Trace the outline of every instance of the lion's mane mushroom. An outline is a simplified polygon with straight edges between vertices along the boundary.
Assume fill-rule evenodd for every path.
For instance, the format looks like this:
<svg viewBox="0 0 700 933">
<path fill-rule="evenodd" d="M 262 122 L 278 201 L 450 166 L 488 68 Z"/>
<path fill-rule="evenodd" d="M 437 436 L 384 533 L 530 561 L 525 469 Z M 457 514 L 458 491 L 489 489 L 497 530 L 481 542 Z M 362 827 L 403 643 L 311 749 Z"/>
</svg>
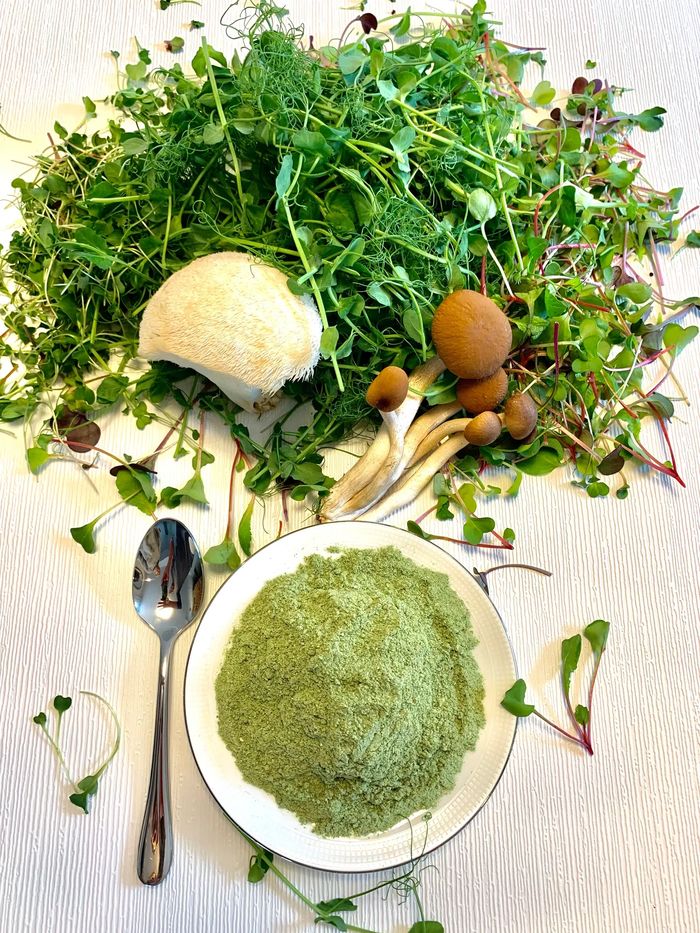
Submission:
<svg viewBox="0 0 700 933">
<path fill-rule="evenodd" d="M 432 337 L 437 352 L 449 371 L 463 379 L 485 379 L 501 367 L 511 349 L 512 334 L 508 318 L 492 300 L 478 292 L 462 289 L 451 294 L 441 303 L 435 312 L 432 327 Z"/>
<path fill-rule="evenodd" d="M 538 415 L 538 409 L 533 399 L 527 394 L 518 392 L 511 395 L 506 402 L 504 409 L 504 419 L 506 428 L 514 439 L 519 440 L 526 438 L 534 429 L 537 423 Z"/>
<path fill-rule="evenodd" d="M 457 399 L 466 412 L 476 415 L 486 411 L 493 411 L 503 400 L 507 394 L 508 384 L 508 378 L 504 369 L 500 368 L 484 379 L 474 380 L 460 380 L 457 385 L 456 390 Z"/>
<path fill-rule="evenodd" d="M 197 259 L 170 276 L 150 300 L 141 319 L 139 355 L 147 360 L 167 360 L 196 370 L 216 385 L 237 404 L 249 411 L 260 411 L 272 406 L 279 391 L 287 381 L 308 378 L 318 363 L 322 323 L 311 298 L 294 296 L 289 290 L 284 273 L 245 253 L 219 252 Z"/>
</svg>

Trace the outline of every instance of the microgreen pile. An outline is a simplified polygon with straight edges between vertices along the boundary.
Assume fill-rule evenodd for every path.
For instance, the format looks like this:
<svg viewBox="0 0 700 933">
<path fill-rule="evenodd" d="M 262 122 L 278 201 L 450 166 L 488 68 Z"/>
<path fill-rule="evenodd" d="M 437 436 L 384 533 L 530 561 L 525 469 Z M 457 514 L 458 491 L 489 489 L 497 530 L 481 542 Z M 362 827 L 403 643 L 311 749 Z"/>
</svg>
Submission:
<svg viewBox="0 0 700 933">
<path fill-rule="evenodd" d="M 195 454 L 195 486 L 160 500 L 168 507 L 187 497 L 203 502 L 201 446 L 187 419 L 193 409 L 214 411 L 226 421 L 251 463 L 244 481 L 253 494 L 292 487 L 296 498 L 327 493 L 333 481 L 323 473 L 323 450 L 354 433 L 365 419 L 378 419 L 364 399 L 368 383 L 387 365 L 412 369 L 431 356 L 430 329 L 434 308 L 455 288 L 486 292 L 506 311 L 515 337 L 506 367 L 511 391 L 528 391 L 540 409 L 535 434 L 518 442 L 507 435 L 454 461 L 449 469 L 474 483 L 487 464 L 538 476 L 570 463 L 574 482 L 593 497 L 608 495 L 613 474 L 619 499 L 628 494 L 631 460 L 683 483 L 666 428 L 674 413 L 673 400 L 661 392 L 678 353 L 698 332 L 677 320 L 688 303 L 665 295 L 658 248 L 678 237 L 680 188 L 659 192 L 643 176 L 644 155 L 630 141 L 631 132 L 660 130 L 664 111 L 657 106 L 632 114 L 621 108 L 622 89 L 599 77 L 577 78 L 564 96 L 526 69 L 544 65 L 542 50 L 511 45 L 496 36 L 482 0 L 458 14 L 404 13 L 379 21 L 363 7 L 335 45 L 317 47 L 289 22 L 284 9 L 265 1 L 227 12 L 229 36 L 245 48 L 231 56 L 202 43 L 187 71 L 178 63 L 155 69 L 145 48 L 122 71 L 115 51 L 119 88 L 108 100 L 106 129 L 89 129 L 102 106 L 85 97 L 85 122 L 73 132 L 57 124 L 29 174 L 14 181 L 22 223 L 2 255 L 1 284 L 6 294 L 1 420 L 44 419 L 29 446 L 30 469 L 70 454 L 68 430 L 89 425 L 116 404 L 142 428 L 155 420 L 173 427 L 172 401 L 181 407 L 177 450 Z M 219 250 L 246 250 L 285 272 L 292 292 L 313 296 L 323 321 L 322 359 L 312 379 L 286 387 L 295 404 L 314 403 L 305 425 L 294 430 L 281 418 L 265 441 L 255 444 L 236 421 L 237 407 L 210 384 L 192 386 L 192 373 L 162 362 L 136 373 L 127 366 L 136 352 L 140 313 L 165 278 L 192 259 Z M 116 477 L 120 499 L 152 513 L 157 504 L 151 454 L 139 469 L 122 457 Z M 454 401 L 456 380 L 445 373 L 426 393 L 426 406 Z M 658 423 L 666 453 L 651 454 L 640 434 L 645 420 Z M 643 377 L 652 363 L 664 368 L 649 385 Z M 98 448 L 84 440 L 83 453 Z"/>
</svg>

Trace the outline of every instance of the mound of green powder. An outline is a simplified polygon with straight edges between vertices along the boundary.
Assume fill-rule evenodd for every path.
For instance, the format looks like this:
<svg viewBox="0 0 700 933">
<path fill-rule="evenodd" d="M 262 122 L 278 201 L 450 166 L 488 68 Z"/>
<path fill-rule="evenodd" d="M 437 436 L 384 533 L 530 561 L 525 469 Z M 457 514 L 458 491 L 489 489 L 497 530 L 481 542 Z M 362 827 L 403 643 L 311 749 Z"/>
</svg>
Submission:
<svg viewBox="0 0 700 933">
<path fill-rule="evenodd" d="M 476 642 L 465 606 L 450 587 L 447 576 L 415 565 L 395 548 L 341 550 L 337 556 L 310 556 L 295 572 L 270 580 L 246 608 L 240 625 L 234 629 L 216 684 L 219 731 L 245 779 L 275 796 L 278 803 L 324 836 L 363 835 L 390 827 L 418 810 L 430 808 L 454 783 L 466 750 L 474 748 L 484 722 L 482 677 L 471 652 Z"/>
</svg>

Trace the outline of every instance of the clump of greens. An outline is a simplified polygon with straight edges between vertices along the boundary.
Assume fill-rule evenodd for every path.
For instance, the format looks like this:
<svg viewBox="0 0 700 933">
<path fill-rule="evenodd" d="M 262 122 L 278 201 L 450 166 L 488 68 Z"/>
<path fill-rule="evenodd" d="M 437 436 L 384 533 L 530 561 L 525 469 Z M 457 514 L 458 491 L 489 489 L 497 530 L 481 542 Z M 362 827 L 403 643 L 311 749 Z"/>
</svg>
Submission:
<svg viewBox="0 0 700 933">
<path fill-rule="evenodd" d="M 587 705 L 579 704 L 574 708 L 570 697 L 571 679 L 578 666 L 581 654 L 582 642 L 581 634 L 577 634 L 561 642 L 561 683 L 567 712 L 573 728 L 573 733 L 568 732 L 547 718 L 531 704 L 525 702 L 526 684 L 522 679 L 517 680 L 506 693 L 501 703 L 504 708 L 515 716 L 523 718 L 533 714 L 564 736 L 584 749 L 589 755 L 593 755 L 591 732 L 591 716 L 593 692 L 601 660 L 606 647 L 609 630 L 609 622 L 599 619 L 587 625 L 582 634 L 589 643 L 594 657 L 594 665 L 589 687 Z"/>
<path fill-rule="evenodd" d="M 219 732 L 245 779 L 274 795 L 278 803 L 323 836 L 365 835 L 388 828 L 418 811 L 428 809 L 453 786 L 467 750 L 473 750 L 484 722 L 482 677 L 472 653 L 476 642 L 466 609 L 443 575 L 417 565 L 394 548 L 344 549 L 336 556 L 310 555 L 295 572 L 270 579 L 250 603 L 232 634 L 215 684 Z"/>
<path fill-rule="evenodd" d="M 229 58 L 203 41 L 187 74 L 179 64 L 153 69 L 146 49 L 120 75 L 106 129 L 89 131 L 98 106 L 87 97 L 85 124 L 73 132 L 57 124 L 31 175 L 14 180 L 23 224 L 2 255 L 1 286 L 9 297 L 2 350 L 10 369 L 3 379 L 0 420 L 47 417 L 30 448 L 30 466 L 36 470 L 56 453 L 57 419 L 78 412 L 91 421 L 116 404 L 142 427 L 155 419 L 169 422 L 163 404 L 189 404 L 183 384 L 192 374 L 164 362 L 136 375 L 126 366 L 136 352 L 140 313 L 166 277 L 194 258 L 223 249 L 247 250 L 287 273 L 290 290 L 313 297 L 324 322 L 321 361 L 311 381 L 288 385 L 289 396 L 315 409 L 305 425 L 293 431 L 281 420 L 264 444 L 254 444 L 236 422 L 236 407 L 213 386 L 204 386 L 197 404 L 222 416 L 254 461 L 245 478 L 255 494 L 288 486 L 325 496 L 332 482 L 322 471 L 322 451 L 376 416 L 364 400 L 373 375 L 391 364 L 410 370 L 431 355 L 430 330 L 433 310 L 448 293 L 463 286 L 488 293 L 507 313 L 515 338 L 507 366 L 510 390 L 528 391 L 540 407 L 537 431 L 521 442 L 504 436 L 455 464 L 473 482 L 485 465 L 507 466 L 538 476 L 570 463 L 576 483 L 593 498 L 610 493 L 610 476 L 620 476 L 616 496 L 627 496 L 632 461 L 682 482 L 668 437 L 674 402 L 660 391 L 678 353 L 698 332 L 677 322 L 685 303 L 665 295 L 658 246 L 677 238 L 681 188 L 660 192 L 643 177 L 643 154 L 629 141 L 632 130 L 656 131 L 663 125 L 662 107 L 629 114 L 620 107 L 622 89 L 598 78 L 577 78 L 561 100 L 548 82 L 540 81 L 529 98 L 522 89 L 528 64 L 545 65 L 541 50 L 518 48 L 496 37 L 482 0 L 458 14 L 394 14 L 380 21 L 367 12 L 352 20 L 338 44 L 314 48 L 277 5 L 260 0 L 229 25 L 229 35 L 246 46 Z M 669 452 L 657 457 L 642 443 L 641 426 L 648 419 L 658 424 Z M 427 392 L 426 406 L 454 400 L 454 379 L 444 376 Z M 655 363 L 667 370 L 649 387 L 643 377 Z"/>
<path fill-rule="evenodd" d="M 121 729 L 117 715 L 110 703 L 99 695 L 90 691 L 80 691 L 81 695 L 92 697 L 108 708 L 115 727 L 115 738 L 110 752 L 100 765 L 93 772 L 78 780 L 74 780 L 71 776 L 60 743 L 62 718 L 72 705 L 72 698 L 58 695 L 53 698 L 52 705 L 56 718 L 53 734 L 49 731 L 47 714 L 42 711 L 33 717 L 33 722 L 40 727 L 50 746 L 60 766 L 62 773 L 74 791 L 68 796 L 71 803 L 88 815 L 91 800 L 97 793 L 100 780 L 118 751 L 121 738 Z"/>
</svg>

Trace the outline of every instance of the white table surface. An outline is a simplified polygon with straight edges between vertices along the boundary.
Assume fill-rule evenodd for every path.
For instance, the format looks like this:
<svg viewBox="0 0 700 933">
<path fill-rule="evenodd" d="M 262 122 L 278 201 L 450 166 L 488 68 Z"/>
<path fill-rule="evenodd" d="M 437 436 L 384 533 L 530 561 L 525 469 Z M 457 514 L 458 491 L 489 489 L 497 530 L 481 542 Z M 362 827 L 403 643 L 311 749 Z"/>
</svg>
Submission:
<svg viewBox="0 0 700 933">
<path fill-rule="evenodd" d="M 597 690 L 594 758 L 584 757 L 530 718 L 519 730 L 510 764 L 492 799 L 471 825 L 430 859 L 439 871 L 425 875 L 425 908 L 450 931 L 699 931 L 698 780 L 699 663 L 697 537 L 700 500 L 700 430 L 691 409 L 680 404 L 671 430 L 687 489 L 656 475 L 636 478 L 627 501 L 587 499 L 571 486 L 566 472 L 525 481 L 517 500 L 491 503 L 488 514 L 519 532 L 513 559 L 544 565 L 555 573 L 551 580 L 515 571 L 491 576 L 493 596 L 507 623 L 521 669 L 539 703 L 561 714 L 556 680 L 559 640 L 600 615 L 613 624 Z M 184 635 L 176 649 L 172 747 L 172 787 L 176 848 L 172 873 L 159 889 L 144 888 L 136 879 L 135 856 L 149 769 L 157 644 L 133 613 L 129 584 L 133 555 L 149 519 L 132 509 L 120 509 L 100 532 L 96 555 L 87 556 L 69 537 L 68 528 L 97 514 L 101 500 L 76 467 L 53 464 L 38 480 L 25 469 L 22 442 L 1 434 L 0 674 L 1 678 L 0 929 L 5 933 L 91 933 L 96 930 L 257 933 L 312 930 L 311 916 L 273 878 L 254 888 L 245 882 L 249 851 L 211 799 L 196 770 L 185 735 L 180 699 L 182 673 L 192 633 Z M 700 201 L 697 1 L 590 4 L 575 0 L 500 1 L 493 4 L 509 41 L 548 47 L 548 79 L 565 88 L 590 56 L 613 82 L 632 87 L 628 108 L 662 105 L 669 111 L 663 132 L 637 138 L 647 156 L 647 176 L 662 188 L 684 183 L 686 208 Z M 55 118 L 70 126 L 81 117 L 81 95 L 99 98 L 112 87 L 113 63 L 105 51 L 133 49 L 132 36 L 148 47 L 175 34 L 186 35 L 189 53 L 197 40 L 181 27 L 194 16 L 205 21 L 212 45 L 229 47 L 217 22 L 226 4 L 210 0 L 161 12 L 151 0 L 65 1 L 5 0 L 0 25 L 0 98 L 3 124 L 34 144 L 0 142 L 0 197 L 8 194 L 20 160 L 42 147 Z M 123 746 L 86 819 L 68 805 L 48 749 L 30 719 L 57 692 L 76 694 L 79 689 L 95 689 L 113 701 L 124 725 Z M 211 419 L 207 444 L 218 457 L 206 470 L 212 506 L 177 510 L 205 547 L 221 539 L 231 444 Z M 416 918 L 411 903 L 401 906 L 392 894 L 365 902 L 356 922 L 384 933 L 406 930 Z M 296 0 L 289 6 L 317 38 L 338 35 L 349 15 L 340 3 Z M 289 865 L 290 876 L 316 899 L 352 893 L 369 879 L 325 875 Z M 687 250 L 666 265 L 668 295 L 699 293 L 698 253 Z M 76 756 L 105 739 L 100 718 L 83 706 L 66 726 Z M 697 410 L 700 391 L 700 344 L 683 354 L 675 370 Z M 147 450 L 151 434 L 138 436 L 119 419 L 102 436 L 107 448 Z M 455 550 L 468 566 L 489 564 L 478 551 Z M 277 527 L 278 504 L 268 504 L 267 528 Z M 161 479 L 170 482 L 187 469 L 181 462 Z M 95 481 L 103 493 L 111 484 L 105 468 Z M 13 214 L 3 209 L 0 223 L 7 230 Z M 210 573 L 209 596 L 223 578 Z"/>
</svg>

